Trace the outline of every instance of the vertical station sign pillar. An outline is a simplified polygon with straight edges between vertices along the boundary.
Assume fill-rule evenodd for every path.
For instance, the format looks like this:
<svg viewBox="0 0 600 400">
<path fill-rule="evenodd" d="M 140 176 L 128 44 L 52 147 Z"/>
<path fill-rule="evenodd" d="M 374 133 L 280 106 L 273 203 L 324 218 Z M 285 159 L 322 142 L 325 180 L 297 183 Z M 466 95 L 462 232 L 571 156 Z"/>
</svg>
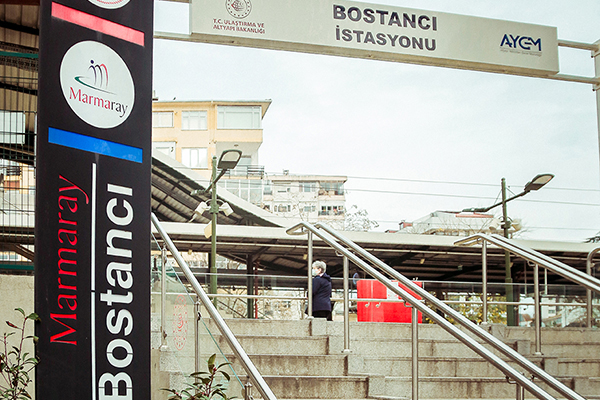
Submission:
<svg viewBox="0 0 600 400">
<path fill-rule="evenodd" d="M 150 263 L 151 115 L 153 4 L 152 0 L 41 0 L 39 95 L 37 144 L 35 273 L 36 309 L 42 320 L 37 326 L 39 365 L 36 372 L 37 399 L 146 400 L 150 398 Z"/>
</svg>

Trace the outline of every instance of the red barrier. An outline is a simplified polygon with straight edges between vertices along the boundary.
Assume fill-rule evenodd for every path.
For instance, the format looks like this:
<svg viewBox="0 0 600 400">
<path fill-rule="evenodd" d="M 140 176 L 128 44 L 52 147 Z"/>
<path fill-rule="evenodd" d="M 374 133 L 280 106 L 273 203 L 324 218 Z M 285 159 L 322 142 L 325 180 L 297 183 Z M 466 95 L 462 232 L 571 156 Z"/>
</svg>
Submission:
<svg viewBox="0 0 600 400">
<path fill-rule="evenodd" d="M 357 302 L 357 320 L 361 322 L 397 322 L 410 323 L 412 320 L 412 311 L 410 307 L 406 307 L 403 303 L 381 302 Z M 396 294 L 380 282 L 376 280 L 368 280 L 364 279 L 357 282 L 357 298 L 390 299 L 401 299 Z M 418 323 L 422 323 L 422 314 L 418 311 Z M 406 290 L 405 286 L 400 284 L 396 281 L 391 281 L 395 284 Z M 419 299 L 422 298 L 408 289 L 409 293 Z M 422 287 L 422 282 L 416 282 L 414 283 Z"/>
</svg>

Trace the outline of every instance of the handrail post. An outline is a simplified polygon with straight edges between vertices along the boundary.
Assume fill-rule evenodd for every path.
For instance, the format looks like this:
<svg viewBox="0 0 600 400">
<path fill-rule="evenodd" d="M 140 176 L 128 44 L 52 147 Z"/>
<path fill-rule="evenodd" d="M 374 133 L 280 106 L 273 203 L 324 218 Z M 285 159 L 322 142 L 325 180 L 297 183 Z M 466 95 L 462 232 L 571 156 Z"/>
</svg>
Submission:
<svg viewBox="0 0 600 400">
<path fill-rule="evenodd" d="M 200 339 L 199 341 L 200 328 L 199 326 L 201 317 L 200 304 L 200 300 L 198 296 L 196 296 L 196 300 L 194 304 L 194 313 L 195 319 L 194 323 L 195 353 L 194 358 L 195 356 L 195 361 L 194 365 L 195 367 L 194 371 L 196 372 L 200 371 Z M 199 376 L 195 376 L 195 382 L 198 383 L 199 381 Z"/>
<path fill-rule="evenodd" d="M 525 400 L 525 396 L 524 389 L 522 386 L 517 383 L 516 386 L 516 400 Z"/>
<path fill-rule="evenodd" d="M 539 266 L 536 262 L 534 265 L 534 296 L 535 318 L 535 334 L 536 348 L 535 355 L 541 355 L 541 317 L 540 291 L 539 284 Z"/>
<path fill-rule="evenodd" d="M 164 246 L 161 251 L 161 348 L 167 347 L 166 338 L 167 337 L 166 330 L 166 262 L 167 258 L 166 253 L 166 249 Z"/>
<path fill-rule="evenodd" d="M 588 328 L 592 327 L 592 319 L 593 314 L 592 299 L 592 291 L 588 288 L 586 292 L 587 309 L 587 313 L 586 320 Z M 586 266 L 586 274 L 592 277 L 592 271 L 594 264 L 592 263 L 594 255 L 600 251 L 600 247 L 598 247 L 589 252 L 587 259 Z"/>
<path fill-rule="evenodd" d="M 411 305 L 412 309 L 412 326 L 411 324 L 412 330 L 412 400 L 418 400 L 418 309 L 413 305 Z"/>
<path fill-rule="evenodd" d="M 345 255 L 343 258 L 343 291 L 344 313 L 344 348 L 343 353 L 350 353 L 350 341 L 349 318 L 349 260 Z"/>
<path fill-rule="evenodd" d="M 487 286 L 487 241 L 484 240 L 482 244 L 482 321 L 481 325 L 487 325 L 488 303 L 487 297 L 488 293 Z"/>
<path fill-rule="evenodd" d="M 251 382 L 248 381 L 244 386 L 244 400 L 253 400 L 253 397 L 251 393 L 252 391 L 252 386 Z"/>
<path fill-rule="evenodd" d="M 312 274 L 313 252 L 313 235 L 310 231 L 308 232 L 307 259 L 308 264 L 307 269 L 308 278 L 307 295 L 307 302 L 308 300 L 307 313 L 309 318 L 312 318 L 313 314 L 312 287 Z"/>
</svg>

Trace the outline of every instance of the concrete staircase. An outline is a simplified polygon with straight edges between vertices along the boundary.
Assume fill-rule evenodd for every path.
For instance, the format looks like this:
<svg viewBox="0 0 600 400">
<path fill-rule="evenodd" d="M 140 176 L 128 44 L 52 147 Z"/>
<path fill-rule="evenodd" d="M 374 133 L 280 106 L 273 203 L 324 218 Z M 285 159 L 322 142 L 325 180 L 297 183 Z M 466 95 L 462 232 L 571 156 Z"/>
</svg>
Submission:
<svg viewBox="0 0 600 400">
<path fill-rule="evenodd" d="M 351 323 L 351 354 L 343 354 L 343 323 L 322 320 L 280 321 L 228 319 L 228 324 L 277 397 L 284 399 L 411 399 L 411 324 L 373 323 Z M 504 375 L 436 325 L 419 325 L 419 397 L 423 399 L 515 399 L 516 385 L 508 383 Z M 494 325 L 489 327 L 492 334 L 509 344 L 587 399 L 600 399 L 600 331 L 582 328 L 542 329 L 542 356 L 533 356 L 533 329 L 498 326 Z M 245 374 L 211 320 L 205 320 L 213 336 L 203 335 L 201 339 L 204 359 L 214 352 L 215 340 L 245 383 Z M 193 369 L 193 350 L 179 364 Z M 239 386 L 233 385 L 231 394 L 240 397 Z M 254 390 L 254 397 L 258 398 L 258 392 Z M 152 397 L 158 400 L 166 397 Z"/>
</svg>

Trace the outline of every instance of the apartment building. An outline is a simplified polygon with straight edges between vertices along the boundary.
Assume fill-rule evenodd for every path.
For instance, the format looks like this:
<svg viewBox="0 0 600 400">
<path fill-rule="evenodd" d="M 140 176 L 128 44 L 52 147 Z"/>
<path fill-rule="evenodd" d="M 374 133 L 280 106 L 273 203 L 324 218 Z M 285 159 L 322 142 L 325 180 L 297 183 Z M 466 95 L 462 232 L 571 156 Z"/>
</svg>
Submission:
<svg viewBox="0 0 600 400">
<path fill-rule="evenodd" d="M 291 175 L 287 171 L 280 175 L 269 175 L 263 193 L 263 208 L 281 216 L 296 218 L 311 222 L 326 220 L 334 224 L 339 223 L 341 227 L 345 218 L 345 197 L 344 184 L 347 180 L 347 176 L 299 175 Z"/>
<path fill-rule="evenodd" d="M 173 101 L 153 101 L 153 151 L 161 151 L 210 180 L 212 156 L 218 157 L 224 150 L 237 149 L 242 150 L 242 157 L 237 167 L 229 172 L 219 181 L 218 186 L 245 200 L 286 218 L 299 218 L 313 222 L 320 220 L 339 221 L 343 222 L 345 214 L 345 195 L 343 186 L 348 177 L 343 176 L 320 176 L 290 175 L 288 170 L 281 174 L 265 174 L 265 166 L 259 164 L 259 149 L 263 140 L 262 120 L 272 100 L 252 101 Z"/>
<path fill-rule="evenodd" d="M 258 166 L 258 152 L 263 140 L 262 120 L 272 100 L 250 101 L 162 101 L 153 101 L 152 125 L 153 129 L 153 150 L 165 153 L 209 179 L 212 169 L 212 157 L 220 155 L 224 150 L 237 149 L 242 151 L 242 158 L 234 174 L 260 174 L 265 171 Z"/>
</svg>

